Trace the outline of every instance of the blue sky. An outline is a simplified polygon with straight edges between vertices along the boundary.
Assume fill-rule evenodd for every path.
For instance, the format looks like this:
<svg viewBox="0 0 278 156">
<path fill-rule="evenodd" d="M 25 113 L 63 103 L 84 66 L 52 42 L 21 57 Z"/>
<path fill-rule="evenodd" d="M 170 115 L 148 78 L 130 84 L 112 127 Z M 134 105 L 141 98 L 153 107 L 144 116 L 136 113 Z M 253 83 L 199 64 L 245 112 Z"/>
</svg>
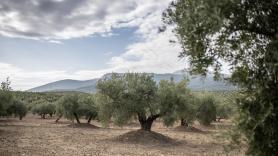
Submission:
<svg viewBox="0 0 278 156">
<path fill-rule="evenodd" d="M 168 6 L 171 0 L 164 0 L 162 1 L 152 0 L 45 0 L 0 0 L 0 80 L 10 77 L 13 89 L 18 90 L 24 90 L 51 82 L 63 79 L 72 79 L 85 80 L 99 77 L 108 72 L 146 72 L 167 73 L 176 71 L 187 67 L 186 60 L 182 60 L 177 57 L 181 50 L 179 45 L 169 43 L 169 40 L 177 39 L 172 32 L 172 28 L 168 28 L 165 32 L 159 34 L 158 30 L 163 24 L 161 20 L 162 13 Z"/>
<path fill-rule="evenodd" d="M 46 70 L 61 70 L 74 71 L 82 69 L 84 70 L 88 70 L 92 69 L 97 70 L 107 68 L 108 65 L 106 64 L 113 56 L 117 56 L 124 52 L 126 47 L 131 44 L 139 40 L 134 33 L 137 28 L 121 28 L 110 31 L 115 35 L 104 37 L 97 35 L 89 37 L 78 38 L 65 40 L 60 44 L 50 42 L 46 41 L 40 41 L 17 38 L 0 37 L 0 62 L 9 63 L 18 66 L 27 70 L 37 71 Z"/>
</svg>

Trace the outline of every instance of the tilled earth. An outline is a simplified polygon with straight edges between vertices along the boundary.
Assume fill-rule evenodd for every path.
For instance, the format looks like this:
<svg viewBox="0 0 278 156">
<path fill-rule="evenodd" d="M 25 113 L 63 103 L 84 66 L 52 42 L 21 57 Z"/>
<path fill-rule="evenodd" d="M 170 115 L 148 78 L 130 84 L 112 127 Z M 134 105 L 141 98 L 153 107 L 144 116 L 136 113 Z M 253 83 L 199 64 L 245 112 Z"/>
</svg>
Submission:
<svg viewBox="0 0 278 156">
<path fill-rule="evenodd" d="M 176 155 L 180 156 L 185 155 L 191 156 L 192 155 L 228 155 L 224 151 L 223 145 L 228 143 L 218 139 L 217 136 L 221 135 L 221 133 L 228 129 L 229 126 L 226 121 L 209 128 L 205 127 L 198 127 L 203 131 L 202 133 L 194 132 L 179 131 L 174 128 L 166 128 L 159 122 L 154 123 L 152 130 L 174 140 L 176 143 L 171 144 L 155 143 L 151 144 L 138 143 L 134 142 L 134 143 L 119 141 L 116 138 L 128 132 L 139 129 L 139 125 L 135 123 L 122 128 L 114 126 L 107 128 L 97 128 L 93 126 L 74 126 L 70 121 L 63 119 L 57 124 L 54 122 L 55 118 L 43 120 L 36 116 L 29 115 L 21 121 L 13 118 L 7 119 L 0 118 L 0 156 L 101 156 L 116 156 L 124 155 L 161 156 Z M 237 152 L 228 154 L 229 155 L 244 155 Z M 101 127 L 100 123 L 94 122 L 91 124 Z"/>
</svg>

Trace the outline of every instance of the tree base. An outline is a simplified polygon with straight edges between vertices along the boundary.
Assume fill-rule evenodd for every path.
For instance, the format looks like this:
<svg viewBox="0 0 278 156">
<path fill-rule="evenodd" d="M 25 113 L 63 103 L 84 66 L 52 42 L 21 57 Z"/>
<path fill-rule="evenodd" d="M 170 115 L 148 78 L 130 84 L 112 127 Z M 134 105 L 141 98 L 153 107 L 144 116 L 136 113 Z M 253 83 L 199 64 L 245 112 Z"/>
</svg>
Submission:
<svg viewBox="0 0 278 156">
<path fill-rule="evenodd" d="M 144 144 L 149 145 L 163 145 L 176 144 L 177 142 L 169 137 L 162 135 L 162 134 L 151 131 L 141 130 L 141 129 L 136 131 L 132 131 L 119 136 L 114 139 L 114 141 L 116 141 L 124 143 Z"/>
</svg>

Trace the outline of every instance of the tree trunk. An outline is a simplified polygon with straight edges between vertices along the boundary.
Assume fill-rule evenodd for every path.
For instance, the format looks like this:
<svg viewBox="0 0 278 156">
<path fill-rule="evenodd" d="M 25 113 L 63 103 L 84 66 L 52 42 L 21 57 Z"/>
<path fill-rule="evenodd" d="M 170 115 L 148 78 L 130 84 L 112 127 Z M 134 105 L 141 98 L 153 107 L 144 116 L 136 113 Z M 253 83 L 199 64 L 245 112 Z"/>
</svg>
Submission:
<svg viewBox="0 0 278 156">
<path fill-rule="evenodd" d="M 23 117 L 21 116 L 19 116 L 19 120 L 22 120 Z"/>
<path fill-rule="evenodd" d="M 42 114 L 42 118 L 45 119 L 45 114 Z"/>
<path fill-rule="evenodd" d="M 62 116 L 63 115 L 59 115 L 55 122 L 57 123 L 60 119 Z"/>
<path fill-rule="evenodd" d="M 140 123 L 141 125 L 141 130 L 151 131 L 151 127 L 152 127 L 153 120 L 148 120 L 150 121 L 147 120 L 145 121 Z"/>
<path fill-rule="evenodd" d="M 220 117 L 216 120 L 219 122 L 220 122 L 221 118 Z"/>
<path fill-rule="evenodd" d="M 80 122 L 77 114 L 75 113 L 74 112 L 74 116 L 78 124 L 80 124 Z"/>
<path fill-rule="evenodd" d="M 158 115 L 153 115 L 149 117 L 146 119 L 147 118 L 139 115 L 138 114 L 138 118 L 141 126 L 141 130 L 151 131 L 151 128 L 154 120 L 160 116 Z"/>
<path fill-rule="evenodd" d="M 181 118 L 181 126 L 188 127 L 189 126 L 187 122 L 184 118 Z"/>
<path fill-rule="evenodd" d="M 91 121 L 93 116 L 91 115 L 88 120 L 87 122 L 89 125 Z"/>
</svg>

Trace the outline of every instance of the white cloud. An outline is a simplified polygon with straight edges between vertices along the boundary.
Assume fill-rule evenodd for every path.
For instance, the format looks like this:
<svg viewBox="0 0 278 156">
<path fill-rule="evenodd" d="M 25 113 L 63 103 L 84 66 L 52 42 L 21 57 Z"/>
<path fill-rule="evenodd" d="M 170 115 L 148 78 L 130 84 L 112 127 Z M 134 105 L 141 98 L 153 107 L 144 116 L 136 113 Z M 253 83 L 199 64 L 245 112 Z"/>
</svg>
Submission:
<svg viewBox="0 0 278 156">
<path fill-rule="evenodd" d="M 178 55 L 181 49 L 178 44 L 170 44 L 168 40 L 176 38 L 170 28 L 162 33 L 157 32 L 162 24 L 161 19 L 162 12 L 168 5 L 171 0 L 165 0 L 161 1 L 153 0 L 116 0 L 112 1 L 96 0 L 66 0 L 57 2 L 53 0 L 30 0 L 26 1 L 8 0 L 0 0 L 0 22 L 5 24 L 0 25 L 0 35 L 11 37 L 17 37 L 40 40 L 46 40 L 55 43 L 61 43 L 61 39 L 65 39 L 88 36 L 98 33 L 104 36 L 113 35 L 112 28 L 137 27 L 136 33 L 140 39 L 137 43 L 130 44 L 121 55 L 112 57 L 107 68 L 100 70 L 82 70 L 73 72 L 61 71 L 45 71 L 41 72 L 31 71 L 27 71 L 19 67 L 14 66 L 10 64 L 0 63 L 0 80 L 4 79 L 8 76 L 11 78 L 14 88 L 23 90 L 54 81 L 64 79 L 75 79 L 84 80 L 99 77 L 106 73 L 113 72 L 151 72 L 162 73 L 173 72 L 185 67 L 185 60 L 179 60 Z M 109 51 L 103 55 L 110 55 Z M 17 20 L 12 22 L 11 18 Z"/>
<path fill-rule="evenodd" d="M 119 56 L 112 57 L 111 61 L 109 65 L 116 68 L 118 72 L 119 71 L 150 72 L 164 73 L 169 72 L 173 72 L 177 70 L 181 69 L 185 67 L 184 60 L 179 60 L 178 55 L 181 49 L 176 43 L 176 45 L 169 43 L 169 39 L 174 37 L 170 30 L 166 31 L 166 32 L 155 35 L 155 38 L 152 36 L 144 41 L 130 45 L 125 53 Z"/>
<path fill-rule="evenodd" d="M 74 79 L 83 80 L 101 77 L 101 76 L 106 73 L 110 71 L 106 69 L 102 70 L 97 70 L 87 71 L 83 70 L 70 73 L 70 72 L 65 71 L 61 70 L 41 71 L 28 71 L 10 64 L 4 63 L 0 63 L 0 81 L 4 81 L 8 76 L 12 82 L 12 87 L 16 90 L 24 90 L 29 89 L 33 87 L 45 84 L 51 82 L 64 79 Z"/>
<path fill-rule="evenodd" d="M 26 0 L 22 1 L 16 0 L 0 0 L 0 20 L 1 24 L 0 29 L 0 35 L 11 37 L 15 37 L 45 40 L 53 40 L 66 39 L 90 36 L 97 33 L 102 34 L 111 35 L 110 31 L 113 28 L 126 26 L 137 26 L 142 22 L 144 17 L 160 11 L 166 7 L 171 0 L 164 0 L 159 2 L 156 0 L 112 0 L 114 1 L 106 0 Z M 147 29 L 151 28 L 152 22 L 145 27 Z"/>
</svg>

